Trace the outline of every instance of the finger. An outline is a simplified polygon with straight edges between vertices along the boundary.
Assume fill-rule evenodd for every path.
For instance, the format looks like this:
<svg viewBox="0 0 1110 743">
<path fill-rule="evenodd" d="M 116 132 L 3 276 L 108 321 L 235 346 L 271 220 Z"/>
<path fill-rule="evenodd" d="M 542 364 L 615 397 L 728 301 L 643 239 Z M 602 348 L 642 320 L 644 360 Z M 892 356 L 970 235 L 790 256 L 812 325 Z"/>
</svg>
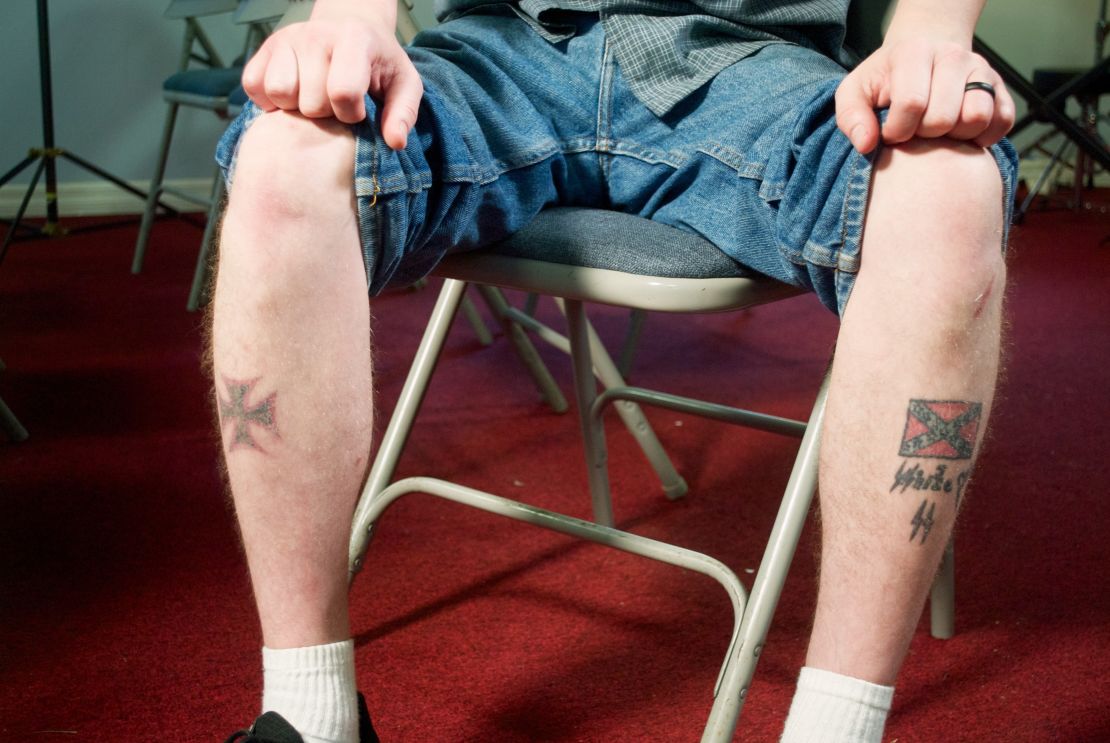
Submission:
<svg viewBox="0 0 1110 743">
<path fill-rule="evenodd" d="M 981 146 L 988 147 L 998 142 L 1012 127 L 1015 120 L 1016 110 L 1014 102 L 1004 82 L 999 75 L 992 70 L 993 82 L 996 94 L 993 116 L 989 126 L 973 140 Z"/>
<path fill-rule="evenodd" d="M 882 130 L 883 141 L 890 143 L 899 143 L 909 140 L 915 133 L 928 106 L 932 73 L 932 54 L 925 45 L 902 45 L 892 57 L 890 65 L 890 90 L 891 100 L 889 113 Z"/>
<path fill-rule="evenodd" d="M 934 138 L 952 134 L 959 123 L 966 97 L 964 87 L 969 78 L 971 62 L 967 54 L 962 53 L 958 55 L 948 54 L 934 58 L 931 80 L 929 86 L 928 103 L 915 133 L 918 137 Z"/>
<path fill-rule="evenodd" d="M 880 127 L 874 109 L 878 103 L 869 92 L 864 75 L 848 75 L 838 88 L 835 95 L 837 126 L 848 138 L 856 150 L 862 154 L 870 153 L 878 143 Z"/>
<path fill-rule="evenodd" d="M 271 58 L 265 73 L 264 86 L 266 94 L 277 107 L 286 110 L 296 110 L 298 106 L 298 73 L 297 58 L 291 46 L 287 44 L 276 45 L 271 54 Z"/>
<path fill-rule="evenodd" d="M 959 121 L 951 133 L 952 138 L 963 140 L 973 140 L 982 134 L 991 124 L 995 114 L 997 91 L 993 94 L 980 88 L 965 89 Z M 988 68 L 979 67 L 973 70 L 969 75 L 966 83 L 979 82 L 986 83 L 994 87 L 995 77 Z"/>
<path fill-rule="evenodd" d="M 388 80 L 385 89 L 382 122 L 382 135 L 387 145 L 395 150 L 402 149 L 405 145 L 409 131 L 415 125 L 419 104 L 423 94 L 423 87 L 419 74 L 405 55 L 399 62 L 390 80 Z"/>
<path fill-rule="evenodd" d="M 306 39 L 302 44 L 295 48 L 298 80 L 298 108 L 303 115 L 312 118 L 330 117 L 334 114 L 327 95 L 327 83 L 330 51 L 323 45 Z"/>
<path fill-rule="evenodd" d="M 244 69 L 241 78 L 241 82 L 246 93 L 255 104 L 265 111 L 274 111 L 277 107 L 265 93 L 264 82 L 266 71 L 271 54 L 269 45 L 264 44 L 251 58 Z"/>
<path fill-rule="evenodd" d="M 366 118 L 365 97 L 370 85 L 372 58 L 370 45 L 355 38 L 343 38 L 332 50 L 331 63 L 327 74 L 326 89 L 331 108 L 338 119 L 346 123 L 357 123 Z"/>
</svg>

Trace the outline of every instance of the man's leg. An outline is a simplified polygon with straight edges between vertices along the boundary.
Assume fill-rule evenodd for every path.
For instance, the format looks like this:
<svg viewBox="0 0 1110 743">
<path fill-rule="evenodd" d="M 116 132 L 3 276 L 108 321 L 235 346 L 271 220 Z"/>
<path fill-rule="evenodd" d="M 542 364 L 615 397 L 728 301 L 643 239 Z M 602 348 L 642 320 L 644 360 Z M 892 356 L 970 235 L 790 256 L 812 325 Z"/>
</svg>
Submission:
<svg viewBox="0 0 1110 743">
<path fill-rule="evenodd" d="M 989 152 L 974 146 L 933 139 L 885 149 L 878 159 L 864 233 L 861 267 L 843 318 L 833 369 L 821 458 L 820 495 L 822 537 L 821 570 L 816 616 L 807 661 L 783 740 L 879 740 L 890 695 L 893 684 L 920 616 L 986 427 L 998 371 L 1001 307 L 1006 275 L 1002 253 L 1002 190 L 998 167 Z M 830 711 L 846 696 L 880 714 L 870 722 L 855 720 L 871 732 L 838 738 L 827 719 L 809 722 L 804 706 Z M 868 684 L 841 687 L 842 676 Z"/>
<path fill-rule="evenodd" d="M 264 706 L 277 709 L 310 740 L 354 741 L 357 730 L 352 652 L 347 611 L 347 547 L 352 513 L 368 462 L 372 418 L 369 308 L 353 193 L 354 142 L 348 127 L 332 120 L 316 121 L 285 113 L 270 113 L 257 119 L 242 139 L 230 199 L 222 229 L 212 331 L 215 385 L 228 472 L 267 650 Z"/>
</svg>

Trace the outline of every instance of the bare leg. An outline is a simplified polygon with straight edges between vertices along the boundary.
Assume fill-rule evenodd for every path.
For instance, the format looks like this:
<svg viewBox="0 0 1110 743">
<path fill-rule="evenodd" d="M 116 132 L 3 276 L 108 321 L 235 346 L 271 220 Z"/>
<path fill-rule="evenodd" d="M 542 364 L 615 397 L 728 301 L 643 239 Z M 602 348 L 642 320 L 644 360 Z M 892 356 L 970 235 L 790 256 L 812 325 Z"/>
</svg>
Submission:
<svg viewBox="0 0 1110 743">
<path fill-rule="evenodd" d="M 347 609 L 347 545 L 351 518 L 369 455 L 372 416 L 369 308 L 352 190 L 354 145 L 347 126 L 278 112 L 261 116 L 244 136 L 222 233 L 213 327 L 214 371 L 229 477 L 267 648 L 296 648 L 345 640 L 350 636 Z"/>
<path fill-rule="evenodd" d="M 879 159 L 865 231 L 861 270 L 843 321 L 833 370 L 821 461 L 820 496 L 823 544 L 817 612 L 806 665 L 883 685 L 893 685 L 954 522 L 957 506 L 986 427 L 998 370 L 1000 321 L 1005 272 L 1001 251 L 1002 199 L 998 168 L 985 149 L 932 139 L 886 149 Z"/>
</svg>

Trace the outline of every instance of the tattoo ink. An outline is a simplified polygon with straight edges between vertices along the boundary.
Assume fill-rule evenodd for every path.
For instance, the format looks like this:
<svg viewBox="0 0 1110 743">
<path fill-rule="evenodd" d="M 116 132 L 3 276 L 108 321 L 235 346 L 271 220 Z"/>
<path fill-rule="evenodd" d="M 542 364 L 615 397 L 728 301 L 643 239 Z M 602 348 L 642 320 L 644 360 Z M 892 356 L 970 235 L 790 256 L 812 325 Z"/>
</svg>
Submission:
<svg viewBox="0 0 1110 743">
<path fill-rule="evenodd" d="M 920 544 L 924 544 L 925 541 L 934 524 L 935 502 L 926 499 L 922 501 L 911 522 L 913 528 L 909 541 L 913 542 L 920 531 L 921 535 Z"/>
<path fill-rule="evenodd" d="M 221 427 L 231 424 L 235 427 L 229 440 L 228 451 L 234 451 L 239 448 L 248 448 L 264 452 L 252 436 L 251 426 L 256 425 L 276 436 L 278 435 L 275 416 L 275 407 L 276 393 L 271 394 L 259 403 L 253 404 L 250 400 L 251 393 L 259 378 L 248 380 L 234 380 L 223 376 L 223 381 L 229 395 L 228 399 L 219 399 Z"/>
<path fill-rule="evenodd" d="M 907 419 L 899 454 L 904 457 L 955 459 L 971 459 L 974 447 L 982 410 L 982 403 L 963 401 L 915 400 L 910 401 L 907 413 Z"/>
<path fill-rule="evenodd" d="M 915 490 L 951 493 L 959 487 L 959 476 L 954 480 L 946 475 L 948 465 L 938 464 L 932 473 L 926 476 L 926 471 L 918 462 L 908 469 L 904 461 L 895 475 L 894 482 L 888 492 L 893 492 L 900 487 L 902 493 L 911 488 Z"/>
</svg>

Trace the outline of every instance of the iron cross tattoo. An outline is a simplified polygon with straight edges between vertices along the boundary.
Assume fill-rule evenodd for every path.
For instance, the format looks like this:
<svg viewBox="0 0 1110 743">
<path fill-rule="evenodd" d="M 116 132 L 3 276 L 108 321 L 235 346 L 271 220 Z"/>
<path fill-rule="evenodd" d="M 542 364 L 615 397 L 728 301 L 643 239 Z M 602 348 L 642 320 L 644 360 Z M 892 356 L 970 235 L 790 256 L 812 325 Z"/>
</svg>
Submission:
<svg viewBox="0 0 1110 743">
<path fill-rule="evenodd" d="M 223 376 L 223 381 L 228 394 L 228 399 L 219 398 L 221 426 L 233 425 L 234 429 L 229 441 L 228 452 L 241 448 L 248 448 L 264 452 L 252 435 L 251 425 L 256 425 L 276 436 L 278 434 L 275 416 L 275 407 L 276 393 L 271 394 L 256 405 L 250 401 L 251 394 L 259 378 L 251 380 L 235 380 Z"/>
</svg>

